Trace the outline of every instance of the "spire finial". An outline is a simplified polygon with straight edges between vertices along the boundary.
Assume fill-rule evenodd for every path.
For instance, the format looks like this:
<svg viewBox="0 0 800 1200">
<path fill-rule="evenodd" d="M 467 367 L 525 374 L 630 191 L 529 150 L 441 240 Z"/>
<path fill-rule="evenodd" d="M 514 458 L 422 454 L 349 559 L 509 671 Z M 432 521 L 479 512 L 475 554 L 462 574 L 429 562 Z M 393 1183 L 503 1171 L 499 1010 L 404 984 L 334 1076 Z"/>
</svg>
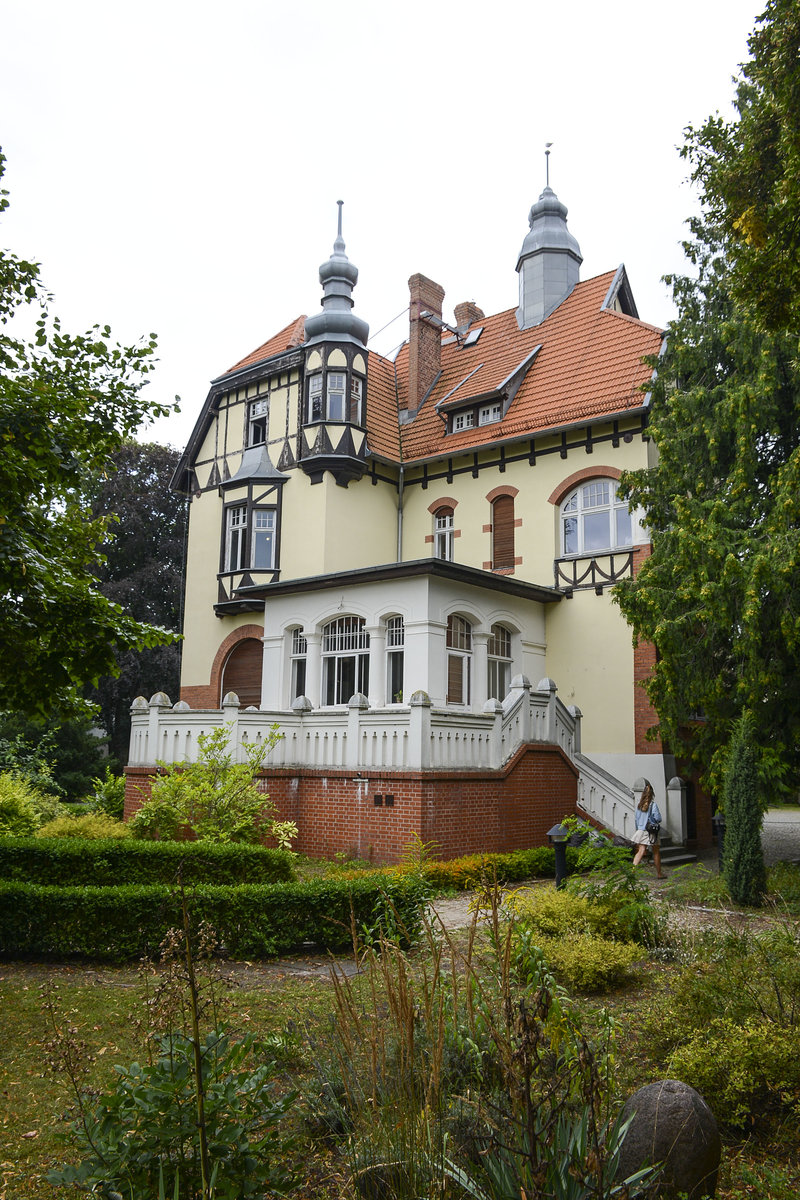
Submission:
<svg viewBox="0 0 800 1200">
<path fill-rule="evenodd" d="M 554 143 L 548 141 L 545 145 L 546 171 L 546 186 L 549 187 L 549 163 L 550 149 Z"/>
<path fill-rule="evenodd" d="M 337 201 L 338 209 L 338 221 L 337 238 L 340 239 L 342 238 L 342 213 L 343 203 L 342 199 Z"/>
</svg>

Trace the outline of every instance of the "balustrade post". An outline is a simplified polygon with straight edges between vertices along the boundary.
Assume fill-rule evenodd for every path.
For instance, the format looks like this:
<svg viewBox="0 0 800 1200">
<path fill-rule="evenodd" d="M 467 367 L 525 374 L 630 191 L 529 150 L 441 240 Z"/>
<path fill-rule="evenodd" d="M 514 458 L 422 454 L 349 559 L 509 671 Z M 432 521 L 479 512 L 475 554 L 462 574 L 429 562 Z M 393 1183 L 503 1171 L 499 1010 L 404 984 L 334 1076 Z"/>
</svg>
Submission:
<svg viewBox="0 0 800 1200">
<path fill-rule="evenodd" d="M 550 744 L 557 744 L 557 723 L 556 700 L 557 686 L 554 680 L 548 676 L 539 681 L 536 691 L 548 693 L 546 732 L 546 741 Z"/>
<path fill-rule="evenodd" d="M 163 692 L 158 692 L 151 696 L 149 703 L 147 756 L 149 762 L 155 763 L 160 758 L 160 724 L 161 714 L 171 710 L 172 705 L 169 696 Z"/>
<path fill-rule="evenodd" d="M 414 769 L 424 769 L 430 766 L 431 756 L 431 703 L 429 695 L 424 691 L 420 690 L 413 693 L 410 700 L 409 745 L 409 768 Z"/>
<path fill-rule="evenodd" d="M 360 729 L 362 713 L 369 709 L 369 699 L 362 693 L 355 693 L 348 702 L 348 722 L 346 756 L 345 762 L 348 770 L 356 770 L 361 766 Z"/>
<path fill-rule="evenodd" d="M 675 776 L 667 784 L 667 797 L 665 823 L 674 839 L 682 845 L 686 845 L 687 835 L 687 784 L 681 777 Z"/>
<path fill-rule="evenodd" d="M 531 683 L 527 676 L 521 674 L 513 677 L 509 690 L 509 695 L 512 699 L 512 706 L 519 702 L 521 706 L 520 715 L 520 743 L 527 743 L 532 740 Z"/>
</svg>

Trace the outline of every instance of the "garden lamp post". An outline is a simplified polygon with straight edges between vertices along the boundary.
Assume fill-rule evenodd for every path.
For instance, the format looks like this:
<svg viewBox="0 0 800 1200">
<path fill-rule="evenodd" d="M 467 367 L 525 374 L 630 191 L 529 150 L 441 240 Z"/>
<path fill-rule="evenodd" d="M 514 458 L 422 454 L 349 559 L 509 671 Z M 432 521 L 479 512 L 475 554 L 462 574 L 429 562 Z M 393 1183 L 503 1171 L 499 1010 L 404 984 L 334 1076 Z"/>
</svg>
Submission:
<svg viewBox="0 0 800 1200">
<path fill-rule="evenodd" d="M 570 832 L 564 824 L 555 824 L 547 833 L 550 844 L 554 847 L 555 857 L 555 885 L 557 889 L 563 888 L 567 876 L 566 851 L 566 845 Z"/>
</svg>

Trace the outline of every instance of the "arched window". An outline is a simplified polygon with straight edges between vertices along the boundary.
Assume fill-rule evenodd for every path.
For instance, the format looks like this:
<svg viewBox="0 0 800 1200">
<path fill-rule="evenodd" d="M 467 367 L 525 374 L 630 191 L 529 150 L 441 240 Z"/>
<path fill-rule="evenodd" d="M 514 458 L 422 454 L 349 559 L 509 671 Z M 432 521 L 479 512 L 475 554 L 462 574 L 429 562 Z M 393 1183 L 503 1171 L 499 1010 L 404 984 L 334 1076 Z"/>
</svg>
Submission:
<svg viewBox="0 0 800 1200">
<path fill-rule="evenodd" d="M 492 503 L 492 570 L 513 569 L 515 565 L 515 559 L 514 530 L 515 526 L 514 509 L 514 500 L 512 496 L 503 495 L 496 498 Z"/>
<path fill-rule="evenodd" d="M 403 703 L 404 671 L 404 624 L 402 616 L 394 616 L 387 619 L 386 624 L 386 643 L 387 665 L 386 677 L 387 683 L 387 703 Z"/>
<path fill-rule="evenodd" d="M 561 508 L 562 555 L 589 555 L 632 545 L 632 524 L 627 502 L 618 498 L 616 481 L 608 478 L 598 478 L 581 484 L 567 497 Z"/>
<path fill-rule="evenodd" d="M 512 661 L 511 640 L 511 633 L 507 628 L 499 624 L 495 624 L 491 626 L 490 636 L 487 644 L 488 662 L 488 698 L 502 700 L 508 694 L 510 683 Z"/>
<path fill-rule="evenodd" d="M 434 516 L 434 557 L 448 561 L 452 561 L 454 557 L 454 511 L 452 507 L 446 506 L 438 509 Z"/>
<path fill-rule="evenodd" d="M 367 694 L 369 684 L 369 635 L 366 631 L 364 619 L 356 617 L 340 617 L 323 627 L 322 650 L 322 702 L 326 705 L 347 704 L 351 697 L 358 692 Z"/>
<path fill-rule="evenodd" d="M 255 638 L 245 638 L 234 647 L 226 659 L 222 671 L 220 691 L 220 702 L 226 693 L 235 692 L 238 697 L 242 708 L 260 705 L 262 684 L 263 643 Z"/>
<path fill-rule="evenodd" d="M 470 703 L 471 664 L 472 646 L 472 627 L 466 619 L 457 615 L 452 615 L 448 618 L 446 635 L 447 657 L 447 693 L 446 700 L 447 704 L 466 705 Z"/>
</svg>

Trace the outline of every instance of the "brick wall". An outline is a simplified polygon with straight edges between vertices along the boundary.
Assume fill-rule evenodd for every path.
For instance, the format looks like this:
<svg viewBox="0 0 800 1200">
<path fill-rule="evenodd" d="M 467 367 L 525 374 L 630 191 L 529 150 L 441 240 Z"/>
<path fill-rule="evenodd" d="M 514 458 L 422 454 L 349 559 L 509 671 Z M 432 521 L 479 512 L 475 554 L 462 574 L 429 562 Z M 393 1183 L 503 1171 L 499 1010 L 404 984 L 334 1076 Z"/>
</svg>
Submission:
<svg viewBox="0 0 800 1200">
<path fill-rule="evenodd" d="M 577 771 L 559 747 L 531 745 L 522 748 L 500 772 L 363 773 L 283 770 L 263 772 L 263 784 L 283 819 L 295 820 L 300 832 L 294 848 L 313 857 L 331 857 L 339 851 L 378 863 L 396 862 L 415 833 L 425 842 L 436 841 L 442 858 L 452 858 L 469 852 L 500 852 L 547 843 L 546 831 L 576 809 Z M 126 820 L 134 813 L 148 792 L 152 773 L 146 768 L 126 767 Z"/>
</svg>

